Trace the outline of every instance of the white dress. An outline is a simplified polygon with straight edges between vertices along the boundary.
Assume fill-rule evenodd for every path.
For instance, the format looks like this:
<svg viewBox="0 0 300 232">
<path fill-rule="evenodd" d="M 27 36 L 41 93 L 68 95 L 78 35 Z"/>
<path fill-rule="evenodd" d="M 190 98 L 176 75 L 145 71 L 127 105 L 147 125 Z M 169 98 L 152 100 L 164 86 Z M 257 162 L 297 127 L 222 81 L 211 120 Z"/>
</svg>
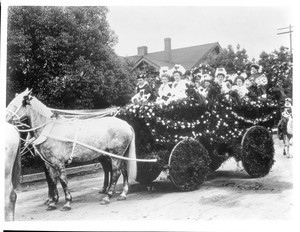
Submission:
<svg viewBox="0 0 300 232">
<path fill-rule="evenodd" d="M 159 86 L 158 94 L 160 99 L 162 99 L 162 97 L 170 97 L 172 93 L 171 87 L 170 87 L 169 83 L 165 83 L 167 84 L 161 84 L 160 88 Z"/>
<path fill-rule="evenodd" d="M 176 100 L 180 99 L 185 98 L 187 97 L 186 92 L 185 94 L 187 88 L 186 85 L 187 82 L 183 80 L 179 80 L 181 81 L 175 82 L 172 83 L 172 87 L 171 91 L 172 97 L 171 96 L 170 100 Z"/>
<path fill-rule="evenodd" d="M 242 98 L 249 92 L 246 86 L 244 85 L 243 85 L 240 87 L 236 85 L 235 84 L 232 88 L 233 91 L 237 91 L 238 95 L 239 93 L 240 98 Z"/>
</svg>

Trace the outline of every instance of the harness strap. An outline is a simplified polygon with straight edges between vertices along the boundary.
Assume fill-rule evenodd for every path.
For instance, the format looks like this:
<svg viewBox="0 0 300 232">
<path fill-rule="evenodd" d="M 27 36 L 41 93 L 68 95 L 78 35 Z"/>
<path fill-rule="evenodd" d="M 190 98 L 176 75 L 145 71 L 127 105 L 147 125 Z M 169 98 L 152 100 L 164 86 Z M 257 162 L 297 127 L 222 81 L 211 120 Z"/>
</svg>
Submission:
<svg viewBox="0 0 300 232">
<path fill-rule="evenodd" d="M 157 162 L 157 159 L 134 159 L 117 155 L 110 153 L 100 149 L 98 149 L 94 147 L 87 144 L 83 143 L 79 141 L 76 141 L 77 144 L 87 148 L 94 151 L 107 155 L 114 158 L 126 160 L 132 161 L 143 162 Z M 57 136 L 53 136 L 49 134 L 44 134 L 44 136 L 56 139 L 62 141 L 66 142 L 70 142 L 74 143 L 75 141 L 71 139 Z"/>
<path fill-rule="evenodd" d="M 73 144 L 72 151 L 70 156 L 67 162 L 67 164 L 70 164 L 71 163 L 73 158 L 74 152 L 77 142 L 78 136 L 78 132 L 79 128 L 77 128 L 76 131 Z"/>
<path fill-rule="evenodd" d="M 34 131 L 47 125 L 55 121 L 55 120 L 51 121 L 50 121 L 43 124 L 34 128 L 30 129 L 22 130 L 23 129 L 18 129 L 20 133 L 21 132 L 29 132 Z"/>
<path fill-rule="evenodd" d="M 38 150 L 34 144 L 32 144 L 33 148 L 34 148 L 35 152 L 37 152 L 40 157 L 41 157 L 43 161 L 52 167 L 53 167 L 53 164 L 46 160 Z"/>
</svg>

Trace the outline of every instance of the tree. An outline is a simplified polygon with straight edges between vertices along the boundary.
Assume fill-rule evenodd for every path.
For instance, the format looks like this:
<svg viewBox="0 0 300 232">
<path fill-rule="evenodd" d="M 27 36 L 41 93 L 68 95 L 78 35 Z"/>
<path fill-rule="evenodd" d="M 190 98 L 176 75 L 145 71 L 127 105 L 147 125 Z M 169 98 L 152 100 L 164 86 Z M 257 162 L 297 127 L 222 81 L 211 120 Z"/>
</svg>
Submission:
<svg viewBox="0 0 300 232">
<path fill-rule="evenodd" d="M 117 41 L 117 37 L 109 27 L 106 17 L 109 10 L 105 7 L 69 7 L 15 6 L 9 7 L 8 18 L 8 60 L 7 103 L 13 98 L 15 92 L 19 92 L 28 87 L 33 88 L 33 92 L 45 103 L 53 107 L 64 108 L 100 108 L 112 105 L 124 105 L 128 100 L 130 94 L 133 90 L 133 78 L 126 68 L 126 64 L 121 61 L 114 52 L 113 48 Z"/>
<path fill-rule="evenodd" d="M 241 49 L 239 44 L 238 44 L 235 52 L 234 50 L 232 46 L 233 45 L 228 45 L 227 48 L 223 48 L 219 54 L 217 55 L 210 55 L 205 59 L 204 63 L 208 63 L 211 67 L 215 69 L 220 67 L 224 67 L 226 70 L 228 74 L 234 74 L 238 72 L 238 71 L 243 72 L 247 63 L 248 63 L 248 56 L 245 49 Z"/>
<path fill-rule="evenodd" d="M 293 58 L 289 51 L 287 47 L 281 46 L 279 50 L 275 50 L 271 53 L 267 53 L 263 51 L 260 55 L 260 58 L 258 62 L 262 67 L 262 72 L 264 72 L 268 78 L 270 87 L 277 87 L 283 90 L 288 97 L 292 97 L 293 67 Z"/>
</svg>

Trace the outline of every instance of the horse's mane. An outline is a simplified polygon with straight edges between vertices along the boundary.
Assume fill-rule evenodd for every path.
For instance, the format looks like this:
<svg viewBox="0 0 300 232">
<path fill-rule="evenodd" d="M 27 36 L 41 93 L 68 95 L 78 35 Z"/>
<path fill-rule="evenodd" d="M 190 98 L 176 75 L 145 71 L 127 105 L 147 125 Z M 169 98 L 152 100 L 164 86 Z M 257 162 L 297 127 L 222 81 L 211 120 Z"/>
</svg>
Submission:
<svg viewBox="0 0 300 232">
<path fill-rule="evenodd" d="M 51 117 L 53 114 L 53 112 L 45 105 L 40 101 L 37 98 L 33 97 L 33 99 L 31 101 L 32 108 L 38 113 L 48 118 L 52 118 Z"/>
</svg>

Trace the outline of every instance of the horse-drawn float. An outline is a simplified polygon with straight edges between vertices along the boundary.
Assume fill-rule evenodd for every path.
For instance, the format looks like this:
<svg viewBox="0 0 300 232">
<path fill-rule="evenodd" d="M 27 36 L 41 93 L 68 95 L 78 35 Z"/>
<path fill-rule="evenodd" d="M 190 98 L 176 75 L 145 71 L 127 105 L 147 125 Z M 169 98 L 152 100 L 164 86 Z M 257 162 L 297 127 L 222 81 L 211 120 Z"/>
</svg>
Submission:
<svg viewBox="0 0 300 232">
<path fill-rule="evenodd" d="M 158 158 L 158 163 L 138 163 L 137 182 L 148 184 L 157 178 L 161 171 L 165 171 L 175 186 L 182 191 L 188 191 L 198 189 L 210 171 L 215 171 L 227 160 L 232 156 L 238 161 L 242 161 L 243 167 L 250 176 L 255 178 L 262 177 L 268 174 L 274 162 L 274 145 L 272 137 L 272 130 L 280 118 L 280 112 L 277 101 L 273 98 L 252 100 L 248 99 L 238 100 L 228 99 L 221 95 L 216 98 L 204 99 L 191 94 L 188 98 L 164 104 L 158 104 L 151 102 L 127 106 L 119 111 L 117 116 L 125 120 L 136 130 L 136 146 L 138 157 L 145 159 Z"/>
<path fill-rule="evenodd" d="M 60 179 L 66 196 L 65 210 L 71 209 L 70 205 L 72 198 L 68 189 L 65 168 L 65 163 L 74 160 L 84 161 L 105 155 L 110 156 L 112 165 L 110 169 L 112 179 L 109 184 L 105 177 L 104 190 L 107 194 L 103 201 L 108 202 L 113 193 L 114 188 L 121 173 L 123 174 L 124 182 L 121 200 L 126 198 L 128 190 L 128 174 L 124 163 L 137 162 L 137 170 L 136 181 L 144 184 L 148 184 L 155 180 L 162 171 L 166 172 L 175 186 L 182 191 L 189 191 L 198 189 L 205 180 L 208 173 L 219 168 L 221 164 L 231 157 L 241 161 L 247 173 L 252 177 L 262 177 L 268 174 L 274 162 L 274 147 L 271 130 L 279 120 L 281 114 L 276 99 L 238 100 L 231 98 L 227 99 L 223 96 L 202 98 L 192 93 L 185 99 L 165 103 L 146 102 L 139 104 L 131 104 L 112 112 L 112 115 L 98 115 L 87 113 L 83 116 L 57 115 L 49 108 L 31 95 L 30 91 L 26 90 L 14 99 L 7 108 L 7 120 L 20 121 L 26 117 L 30 119 L 31 130 L 36 134 L 35 149 L 49 167 L 53 167 L 52 174 Z M 54 182 L 49 184 L 49 196 L 51 195 L 53 206 L 58 201 L 55 177 Z M 136 155 L 131 155 L 134 148 Z M 123 163 L 119 160 L 128 160 Z"/>
</svg>

